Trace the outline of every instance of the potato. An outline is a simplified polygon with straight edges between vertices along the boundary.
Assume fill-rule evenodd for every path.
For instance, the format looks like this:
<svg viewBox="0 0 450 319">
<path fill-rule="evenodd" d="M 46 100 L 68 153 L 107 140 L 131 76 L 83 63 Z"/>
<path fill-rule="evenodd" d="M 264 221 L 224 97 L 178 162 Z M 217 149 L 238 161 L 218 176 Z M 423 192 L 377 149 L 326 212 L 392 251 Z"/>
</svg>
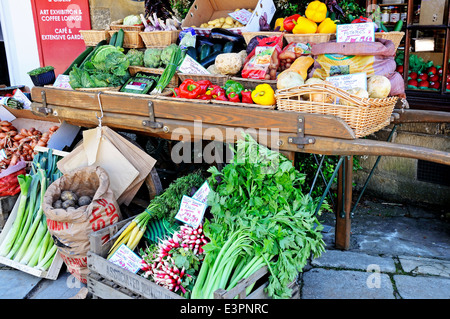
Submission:
<svg viewBox="0 0 450 319">
<path fill-rule="evenodd" d="M 227 29 L 228 28 L 232 28 L 235 26 L 228 24 L 223 24 L 222 27 L 223 28 Z"/>
<path fill-rule="evenodd" d="M 221 17 L 220 19 L 219 17 L 219 22 L 221 23 L 225 23 L 226 18 L 225 17 Z"/>
<path fill-rule="evenodd" d="M 63 191 L 61 194 L 61 199 L 63 202 L 69 200 L 73 200 L 75 203 L 78 199 L 78 197 L 74 192 L 70 191 Z"/>
<path fill-rule="evenodd" d="M 220 23 L 218 23 L 213 26 L 216 28 L 221 28 L 223 25 Z"/>
<path fill-rule="evenodd" d="M 66 209 L 66 210 L 70 207 L 74 207 L 75 205 L 75 201 L 70 199 L 71 200 L 67 200 L 63 202 L 62 203 L 62 208 Z"/>
<path fill-rule="evenodd" d="M 233 17 L 232 19 L 229 15 L 228 17 L 225 18 L 225 23 L 231 25 L 235 24 L 234 23 Z"/>
<path fill-rule="evenodd" d="M 81 196 L 78 200 L 78 205 L 81 206 L 89 205 L 90 204 L 92 200 L 91 197 L 87 196 Z"/>
<path fill-rule="evenodd" d="M 53 203 L 53 208 L 62 208 L 62 201 L 59 199 L 57 200 Z"/>
</svg>

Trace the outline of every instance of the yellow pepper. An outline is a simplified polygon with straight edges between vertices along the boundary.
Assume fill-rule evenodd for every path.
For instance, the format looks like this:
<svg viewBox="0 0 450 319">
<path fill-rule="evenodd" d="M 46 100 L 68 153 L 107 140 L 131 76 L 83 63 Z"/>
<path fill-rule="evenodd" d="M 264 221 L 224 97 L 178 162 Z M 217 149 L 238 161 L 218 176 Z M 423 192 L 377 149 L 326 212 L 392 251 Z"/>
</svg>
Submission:
<svg viewBox="0 0 450 319">
<path fill-rule="evenodd" d="M 315 22 L 319 23 L 326 19 L 327 12 L 327 8 L 326 4 L 318 0 L 313 0 L 315 1 L 310 2 L 307 7 L 305 11 L 305 16 L 309 19 Z"/>
<path fill-rule="evenodd" d="M 284 18 L 278 18 L 275 22 L 274 29 L 275 31 L 285 31 L 283 23 L 284 22 Z M 277 27 L 279 27 L 279 29 L 277 30 Z"/>
<path fill-rule="evenodd" d="M 297 34 L 305 34 L 316 33 L 317 29 L 317 24 L 309 19 L 301 16 L 297 20 L 297 21 L 296 25 L 292 31 L 292 33 Z"/>
<path fill-rule="evenodd" d="M 317 31 L 319 33 L 336 33 L 336 25 L 335 21 L 334 21 L 329 18 L 327 18 L 319 24 Z"/>
<path fill-rule="evenodd" d="M 255 87 L 251 94 L 252 99 L 255 104 L 264 105 L 272 105 L 276 104 L 275 93 L 271 86 L 268 84 L 260 84 Z"/>
</svg>

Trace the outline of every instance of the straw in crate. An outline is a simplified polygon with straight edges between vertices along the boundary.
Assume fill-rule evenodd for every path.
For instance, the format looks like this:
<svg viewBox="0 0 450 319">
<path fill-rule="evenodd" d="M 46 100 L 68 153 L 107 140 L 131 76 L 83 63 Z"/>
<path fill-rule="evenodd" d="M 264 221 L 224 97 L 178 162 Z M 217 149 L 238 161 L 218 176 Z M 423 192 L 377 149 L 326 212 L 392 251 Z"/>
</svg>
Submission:
<svg viewBox="0 0 450 319">
<path fill-rule="evenodd" d="M 345 91 L 330 84 L 316 83 L 318 84 L 307 84 L 297 87 L 279 90 L 276 93 L 277 106 L 279 110 L 292 111 L 336 116 L 344 120 L 354 131 L 357 138 L 366 136 L 375 132 L 389 125 L 391 115 L 397 101 L 398 97 L 389 97 L 381 99 L 367 98 L 361 98 Z"/>
</svg>

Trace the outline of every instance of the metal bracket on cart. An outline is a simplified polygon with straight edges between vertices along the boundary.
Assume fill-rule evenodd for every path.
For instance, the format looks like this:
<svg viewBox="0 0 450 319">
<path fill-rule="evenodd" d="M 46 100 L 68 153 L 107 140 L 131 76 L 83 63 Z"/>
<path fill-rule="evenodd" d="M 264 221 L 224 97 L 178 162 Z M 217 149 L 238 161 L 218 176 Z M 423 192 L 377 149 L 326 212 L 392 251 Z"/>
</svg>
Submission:
<svg viewBox="0 0 450 319">
<path fill-rule="evenodd" d="M 149 120 L 143 120 L 142 123 L 143 126 L 155 129 L 158 129 L 163 128 L 163 123 L 159 122 L 156 122 L 155 119 L 154 106 L 153 101 L 148 101 L 149 116 Z"/>
<path fill-rule="evenodd" d="M 52 108 L 48 108 L 47 105 L 46 97 L 46 93 L 45 91 L 41 91 L 42 101 L 42 107 L 38 107 L 37 106 L 36 111 L 42 113 L 46 115 L 53 113 L 53 109 Z"/>
<path fill-rule="evenodd" d="M 298 148 L 304 148 L 304 145 L 311 144 L 315 143 L 315 138 L 313 137 L 308 137 L 304 135 L 305 127 L 305 121 L 304 116 L 300 115 L 297 118 L 297 136 L 295 137 L 290 137 L 288 138 L 288 142 L 293 144 L 297 144 Z"/>
</svg>

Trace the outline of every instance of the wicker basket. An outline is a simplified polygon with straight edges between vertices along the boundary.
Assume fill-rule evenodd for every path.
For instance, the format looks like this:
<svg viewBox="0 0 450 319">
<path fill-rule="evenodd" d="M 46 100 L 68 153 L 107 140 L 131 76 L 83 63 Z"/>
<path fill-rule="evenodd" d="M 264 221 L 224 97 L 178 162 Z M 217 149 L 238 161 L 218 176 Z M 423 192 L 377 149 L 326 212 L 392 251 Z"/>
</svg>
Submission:
<svg viewBox="0 0 450 319">
<path fill-rule="evenodd" d="M 277 32 L 271 31 L 273 32 L 267 31 L 262 31 L 258 32 L 242 32 L 242 36 L 243 36 L 246 43 L 249 44 L 250 41 L 253 37 L 258 36 L 265 36 L 270 37 L 279 36 L 283 35 L 283 32 Z"/>
<path fill-rule="evenodd" d="M 100 41 L 105 40 L 109 41 L 110 37 L 110 36 L 107 30 L 81 30 L 79 31 L 82 36 L 86 46 L 96 46 Z"/>
<path fill-rule="evenodd" d="M 280 110 L 319 114 L 334 115 L 344 120 L 354 131 L 357 138 L 366 136 L 375 132 L 389 125 L 391 115 L 397 101 L 398 97 L 390 97 L 382 99 L 363 98 L 350 94 L 344 90 L 328 84 L 307 84 L 298 87 L 276 91 L 277 108 Z M 312 94 L 314 94 L 314 101 L 309 100 Z"/>
<path fill-rule="evenodd" d="M 164 72 L 165 68 L 149 68 L 138 66 L 129 66 L 128 70 L 129 70 L 131 76 L 133 76 L 137 73 L 140 72 L 152 74 L 160 75 Z M 178 87 L 179 83 L 179 78 L 178 73 L 175 73 L 171 80 L 167 86 L 169 88 L 171 88 Z"/>
<path fill-rule="evenodd" d="M 223 86 L 225 83 L 229 78 L 229 77 L 225 75 L 211 74 L 194 74 L 180 73 L 178 74 L 180 81 L 181 82 L 182 82 L 187 79 L 193 79 L 194 81 L 207 80 L 211 81 L 212 84 L 216 85 Z"/>
<path fill-rule="evenodd" d="M 284 35 L 284 39 L 286 39 L 287 43 L 295 42 L 306 43 L 323 43 L 331 41 L 335 37 L 335 33 L 321 33 L 301 34 L 297 34 L 285 33 Z"/>
<path fill-rule="evenodd" d="M 133 48 L 137 49 L 140 48 L 144 48 L 144 44 L 142 39 L 139 34 L 141 32 L 137 31 L 124 31 L 124 36 L 123 47 L 126 48 Z M 115 32 L 119 32 L 116 30 L 111 30 L 112 31 L 108 31 L 111 37 Z"/>
<path fill-rule="evenodd" d="M 400 31 L 392 31 L 390 32 L 376 32 L 375 34 L 375 38 L 380 38 L 390 40 L 394 43 L 396 51 L 400 44 L 403 37 L 405 33 Z"/>
<path fill-rule="evenodd" d="M 180 32 L 181 31 L 178 30 L 174 31 L 158 31 L 144 32 L 140 32 L 140 35 L 144 43 L 147 48 L 152 47 L 157 47 L 168 46 L 171 44 L 176 43 Z"/>
<path fill-rule="evenodd" d="M 145 28 L 143 24 L 139 25 L 134 25 L 128 26 L 130 25 L 114 24 L 110 24 L 110 29 L 118 31 L 116 30 L 122 29 L 125 31 L 137 31 L 139 32 L 144 30 L 144 28 Z"/>
</svg>

